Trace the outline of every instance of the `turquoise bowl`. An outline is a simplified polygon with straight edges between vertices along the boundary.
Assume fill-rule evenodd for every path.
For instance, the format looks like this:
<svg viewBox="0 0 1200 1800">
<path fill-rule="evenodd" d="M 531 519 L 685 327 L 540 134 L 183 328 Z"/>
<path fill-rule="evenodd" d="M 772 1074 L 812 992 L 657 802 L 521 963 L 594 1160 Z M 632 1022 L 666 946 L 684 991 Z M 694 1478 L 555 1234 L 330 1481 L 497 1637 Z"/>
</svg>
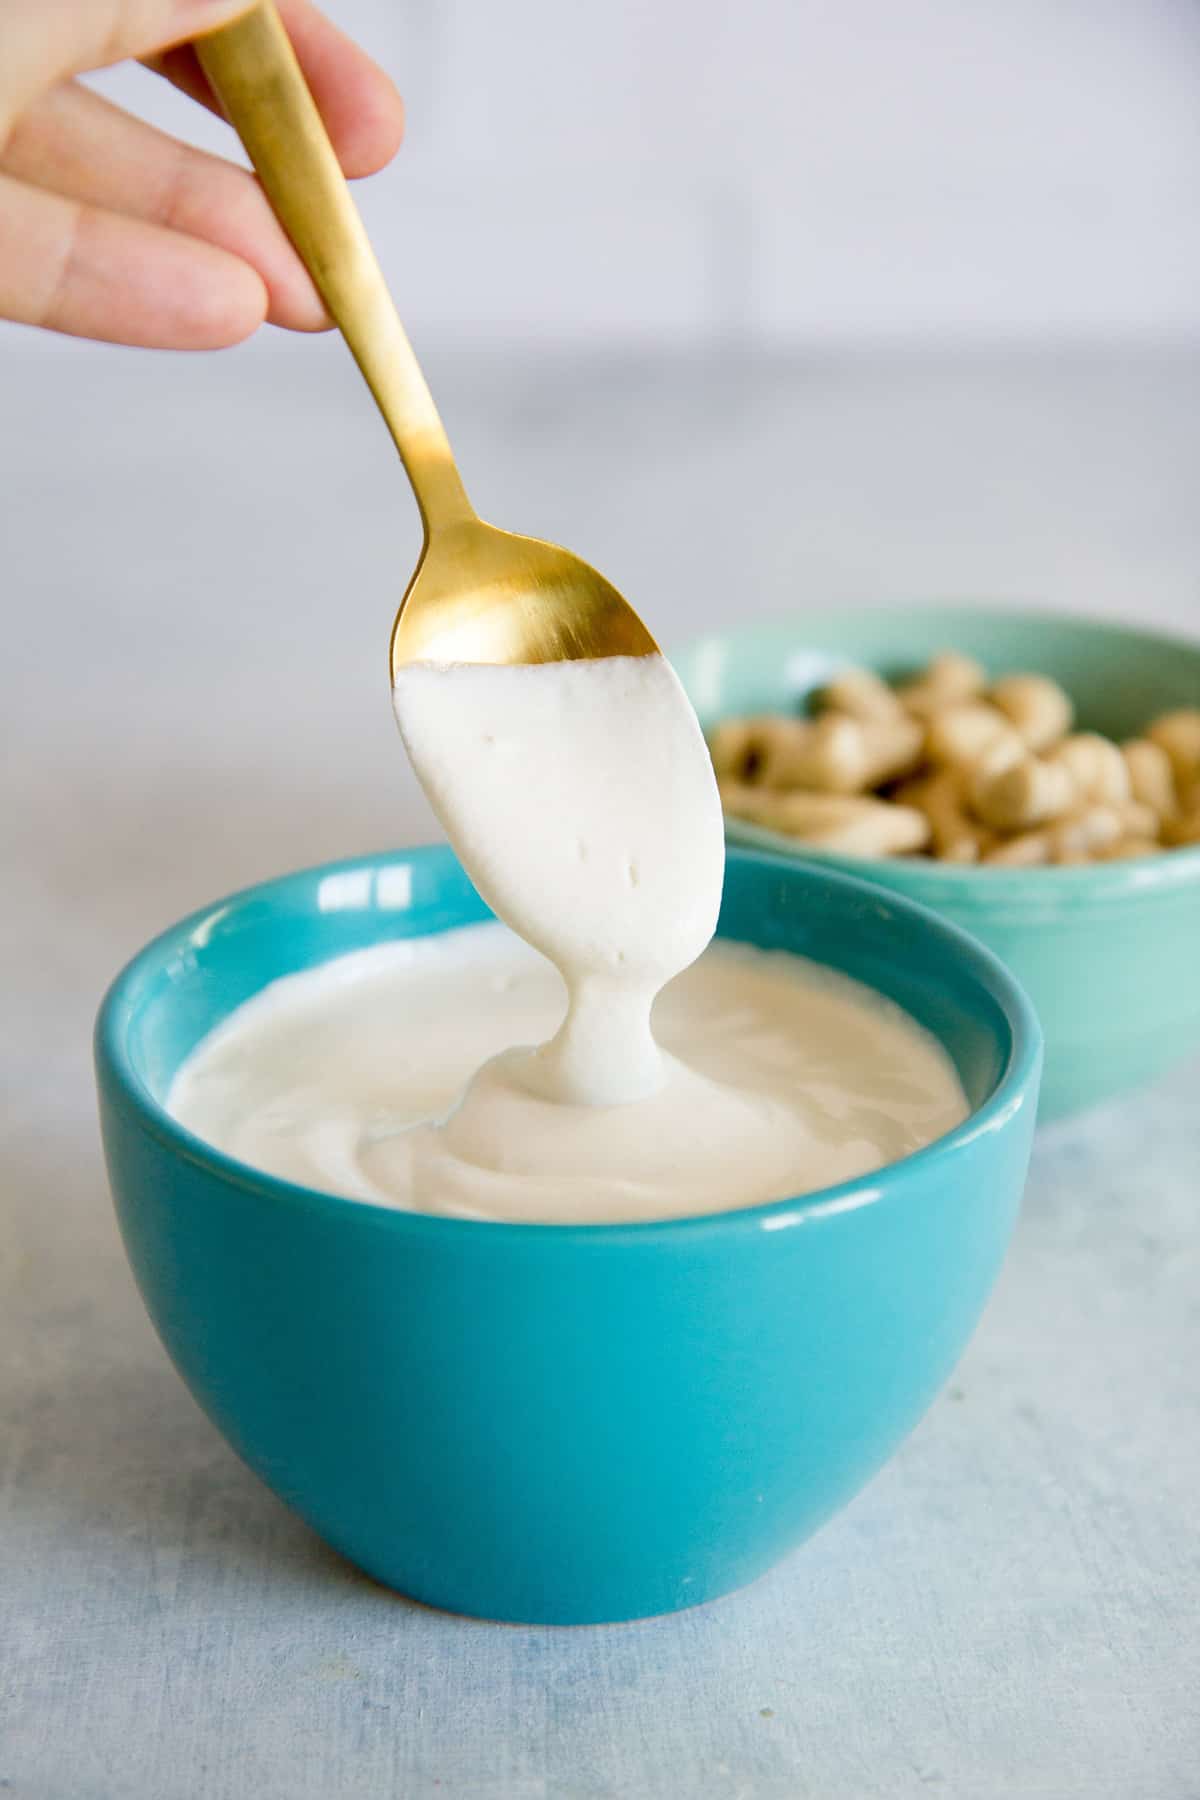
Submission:
<svg viewBox="0 0 1200 1800">
<path fill-rule="evenodd" d="M 730 820 L 730 841 L 772 850 L 798 861 L 843 868 L 938 911 L 995 951 L 1018 977 L 1033 1001 L 1045 1032 L 1046 1056 L 1041 1102 L 1043 1121 L 1066 1115 L 1145 1083 L 1200 1047 L 1200 847 L 1119 863 L 1027 870 L 960 867 L 919 859 L 861 859 L 807 852 L 777 834 Z M 940 649 L 953 646 L 981 659 L 993 674 L 1032 669 L 1056 677 L 1075 699 L 1081 724 L 1118 739 L 1134 735 L 1161 710 L 1200 705 L 1200 644 L 1071 616 L 953 607 L 897 606 L 885 610 L 804 612 L 790 621 L 708 637 L 672 656 L 706 729 L 723 716 L 762 711 L 802 712 L 811 693 L 847 664 L 864 665 L 890 677 L 912 671 Z"/>
<path fill-rule="evenodd" d="M 148 946 L 114 982 L 97 1020 L 96 1055 L 104 1146 L 121 1229 L 138 1285 L 162 1340 L 193 1395 L 246 1463 L 329 1543 L 381 1582 L 430 1605 L 496 1620 L 569 1624 L 630 1619 L 706 1601 L 754 1579 L 840 1508 L 884 1462 L 946 1381 L 980 1314 L 1011 1232 L 1026 1172 L 1039 1079 L 1040 1035 L 1029 1003 L 996 959 L 932 915 L 846 876 L 735 851 L 729 864 L 720 931 L 738 940 L 803 952 L 889 993 L 949 1046 L 974 1108 L 968 1122 L 928 1148 L 865 1179 L 795 1201 L 668 1223 L 584 1226 L 479 1223 L 400 1212 L 304 1189 L 250 1169 L 210 1148 L 167 1116 L 162 1100 L 181 1061 L 235 1007 L 275 978 L 381 941 L 441 932 L 489 916 L 450 851 L 438 847 L 345 863 L 272 881 L 194 915 Z"/>
</svg>

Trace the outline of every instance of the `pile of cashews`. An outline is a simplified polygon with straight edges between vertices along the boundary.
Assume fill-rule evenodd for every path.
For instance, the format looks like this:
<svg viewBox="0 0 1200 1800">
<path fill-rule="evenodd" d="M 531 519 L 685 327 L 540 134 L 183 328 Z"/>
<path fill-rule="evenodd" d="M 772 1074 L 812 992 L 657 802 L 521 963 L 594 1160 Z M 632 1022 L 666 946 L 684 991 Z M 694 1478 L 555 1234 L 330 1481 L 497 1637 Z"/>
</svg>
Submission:
<svg viewBox="0 0 1200 1800">
<path fill-rule="evenodd" d="M 709 735 L 710 750 L 726 814 L 830 851 L 867 857 L 925 855 L 951 863 L 1020 866 L 1059 865 L 1137 857 L 1200 842 L 1200 707 L 1174 710 L 1152 720 L 1141 735 L 1120 745 L 1092 731 L 1073 731 L 1074 707 L 1060 684 L 1040 674 L 1011 674 L 990 683 L 980 663 L 949 650 L 935 657 L 915 679 L 893 686 L 866 669 L 847 669 L 815 696 L 813 717 L 760 716 L 725 720 Z"/>
</svg>

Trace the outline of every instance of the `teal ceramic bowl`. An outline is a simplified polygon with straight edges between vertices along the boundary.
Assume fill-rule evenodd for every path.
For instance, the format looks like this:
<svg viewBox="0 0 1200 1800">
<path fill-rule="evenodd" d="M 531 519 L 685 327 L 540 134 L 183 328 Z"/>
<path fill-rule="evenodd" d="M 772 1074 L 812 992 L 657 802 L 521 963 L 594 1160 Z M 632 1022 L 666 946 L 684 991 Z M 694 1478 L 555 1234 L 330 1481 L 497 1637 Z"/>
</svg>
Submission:
<svg viewBox="0 0 1200 1800">
<path fill-rule="evenodd" d="M 192 1393 L 245 1462 L 334 1547 L 383 1583 L 434 1606 L 508 1622 L 585 1623 L 657 1614 L 713 1598 L 756 1577 L 828 1519 L 880 1467 L 944 1384 L 980 1315 L 1014 1222 L 1029 1155 L 1040 1063 L 1039 1027 L 1021 991 L 995 958 L 931 915 L 843 875 L 736 852 L 730 858 L 720 930 L 735 939 L 798 951 L 849 972 L 891 995 L 949 1046 L 975 1110 L 964 1125 L 923 1151 L 866 1179 L 806 1198 L 722 1215 L 627 1226 L 505 1225 L 408 1214 L 292 1186 L 226 1158 L 174 1123 L 162 1106 L 174 1071 L 202 1037 L 272 979 L 383 940 L 435 933 L 487 917 L 486 909 L 447 849 L 424 849 L 320 869 L 268 883 L 196 914 L 148 946 L 113 984 L 97 1022 L 96 1054 L 104 1145 L 123 1237 L 142 1295 L 163 1342 Z"/>
<path fill-rule="evenodd" d="M 1200 1047 L 1200 847 L 1119 863 L 1025 870 L 960 867 L 919 859 L 859 859 L 804 852 L 791 840 L 730 820 L 729 839 L 825 866 L 841 867 L 939 911 L 995 951 L 1020 979 L 1041 1018 L 1047 1050 L 1040 1111 L 1044 1120 L 1060 1117 L 1140 1085 Z M 1118 739 L 1136 734 L 1157 712 L 1200 703 L 1200 644 L 1080 618 L 971 608 L 895 606 L 884 611 L 806 612 L 787 623 L 740 630 L 695 643 L 672 657 L 706 729 L 724 716 L 762 711 L 803 712 L 811 693 L 847 664 L 861 664 L 890 677 L 910 672 L 939 650 L 951 646 L 979 657 L 993 674 L 1032 669 L 1056 677 L 1075 699 L 1081 724 Z"/>
</svg>

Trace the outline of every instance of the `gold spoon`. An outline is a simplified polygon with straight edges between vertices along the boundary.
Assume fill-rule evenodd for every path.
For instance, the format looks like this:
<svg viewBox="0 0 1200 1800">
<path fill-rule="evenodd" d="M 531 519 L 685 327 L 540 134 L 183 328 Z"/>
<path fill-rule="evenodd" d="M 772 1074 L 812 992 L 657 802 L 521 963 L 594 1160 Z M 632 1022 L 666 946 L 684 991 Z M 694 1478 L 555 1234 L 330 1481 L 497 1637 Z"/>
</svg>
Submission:
<svg viewBox="0 0 1200 1800">
<path fill-rule="evenodd" d="M 480 520 L 467 498 L 445 431 L 404 330 L 310 91 L 274 4 L 267 0 L 244 16 L 198 40 L 195 46 L 205 72 L 255 166 L 272 206 L 299 253 L 360 368 L 397 446 L 420 510 L 424 533 L 422 555 L 395 618 L 390 649 L 392 675 L 413 661 L 513 664 L 655 653 L 658 647 L 638 615 L 599 573 L 572 553 L 543 541 L 502 531 Z"/>
</svg>

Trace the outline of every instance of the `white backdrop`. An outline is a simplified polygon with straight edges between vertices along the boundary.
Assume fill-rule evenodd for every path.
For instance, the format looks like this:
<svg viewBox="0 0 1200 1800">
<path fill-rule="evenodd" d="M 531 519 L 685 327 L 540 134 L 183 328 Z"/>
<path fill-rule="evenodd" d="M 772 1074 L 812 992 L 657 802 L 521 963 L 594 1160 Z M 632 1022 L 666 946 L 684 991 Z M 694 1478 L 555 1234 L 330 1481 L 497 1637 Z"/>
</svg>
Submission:
<svg viewBox="0 0 1200 1800">
<path fill-rule="evenodd" d="M 404 315 L 422 342 L 890 341 L 1176 335 L 1200 324 L 1200 6 L 1189 0 L 590 0 L 330 0 L 330 10 L 395 73 L 409 104 L 409 139 L 396 168 L 360 191 Z M 226 137 L 144 72 L 127 69 L 100 78 L 106 91 L 215 147 Z"/>
</svg>

